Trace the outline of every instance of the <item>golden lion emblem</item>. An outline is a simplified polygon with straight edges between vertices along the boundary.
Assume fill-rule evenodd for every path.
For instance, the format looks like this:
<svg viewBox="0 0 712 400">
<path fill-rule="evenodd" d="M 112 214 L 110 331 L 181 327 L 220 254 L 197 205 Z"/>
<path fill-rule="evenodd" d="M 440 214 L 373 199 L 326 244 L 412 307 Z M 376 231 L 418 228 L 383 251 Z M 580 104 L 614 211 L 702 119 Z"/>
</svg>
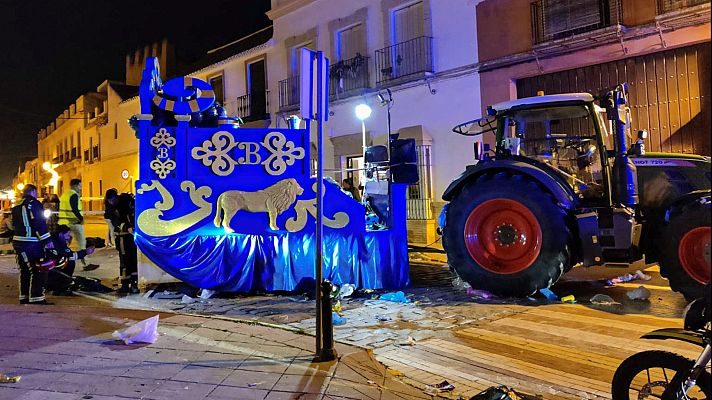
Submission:
<svg viewBox="0 0 712 400">
<path fill-rule="evenodd" d="M 243 210 L 250 212 L 267 212 L 269 219 L 269 227 L 273 230 L 279 230 L 276 220 L 279 215 L 290 208 L 295 202 L 297 197 L 303 193 L 303 189 L 294 178 L 290 178 L 278 182 L 268 188 L 254 192 L 236 191 L 227 191 L 223 193 L 218 197 L 216 207 L 216 215 L 214 221 L 216 227 L 222 226 L 227 234 L 235 231 L 229 226 L 231 220 L 238 211 Z"/>
</svg>

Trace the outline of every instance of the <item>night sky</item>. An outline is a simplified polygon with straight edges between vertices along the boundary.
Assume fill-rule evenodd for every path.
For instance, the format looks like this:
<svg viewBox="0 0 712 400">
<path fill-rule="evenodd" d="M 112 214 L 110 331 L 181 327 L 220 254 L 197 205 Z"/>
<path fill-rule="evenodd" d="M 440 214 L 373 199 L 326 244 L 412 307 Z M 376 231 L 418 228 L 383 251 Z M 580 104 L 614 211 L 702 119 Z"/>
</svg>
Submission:
<svg viewBox="0 0 712 400">
<path fill-rule="evenodd" d="M 123 0 L 115 1 L 77 0 L 64 1 L 48 0 L 29 1 L 19 0 L 0 0 L 0 90 L 0 189 L 9 186 L 19 164 L 36 157 L 36 134 L 85 92 L 95 91 L 98 85 L 106 79 L 124 81 L 125 54 L 165 37 L 174 45 L 179 63 L 190 65 L 208 50 L 230 42 L 269 25 L 270 21 L 264 14 L 270 7 L 270 0 L 213 0 L 205 2 L 187 2 L 160 0 Z M 192 4 L 191 8 L 180 8 L 179 4 Z"/>
</svg>

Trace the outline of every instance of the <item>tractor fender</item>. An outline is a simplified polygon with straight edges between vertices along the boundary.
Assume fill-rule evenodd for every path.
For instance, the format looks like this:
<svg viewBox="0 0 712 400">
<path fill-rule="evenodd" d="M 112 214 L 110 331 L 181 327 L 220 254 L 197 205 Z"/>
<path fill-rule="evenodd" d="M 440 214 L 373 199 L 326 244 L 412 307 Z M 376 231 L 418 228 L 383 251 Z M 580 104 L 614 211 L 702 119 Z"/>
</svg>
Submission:
<svg viewBox="0 0 712 400">
<path fill-rule="evenodd" d="M 445 191 L 442 197 L 444 201 L 450 201 L 463 187 L 467 183 L 476 179 L 480 176 L 486 173 L 505 171 L 509 171 L 525 175 L 544 186 L 565 209 L 573 209 L 576 205 L 577 197 L 570 187 L 557 172 L 550 167 L 534 160 L 523 158 L 519 159 L 511 158 L 512 159 L 490 160 L 484 160 L 479 162 L 475 165 L 470 166 L 451 183 Z"/>
<path fill-rule="evenodd" d="M 670 215 L 677 210 L 680 209 L 686 205 L 696 201 L 705 202 L 709 202 L 712 194 L 712 190 L 708 189 L 699 190 L 693 191 L 678 197 L 674 200 L 666 207 L 665 214 L 665 222 L 669 222 Z"/>
<path fill-rule="evenodd" d="M 645 255 L 646 263 L 658 262 L 660 257 L 660 247 L 659 238 L 670 219 L 671 216 L 689 204 L 696 201 L 710 201 L 710 197 L 712 193 L 711 189 L 703 189 L 690 192 L 678 197 L 671 201 L 667 202 L 660 207 L 656 207 L 648 208 L 643 210 L 646 218 L 640 241 L 640 249 Z"/>
</svg>

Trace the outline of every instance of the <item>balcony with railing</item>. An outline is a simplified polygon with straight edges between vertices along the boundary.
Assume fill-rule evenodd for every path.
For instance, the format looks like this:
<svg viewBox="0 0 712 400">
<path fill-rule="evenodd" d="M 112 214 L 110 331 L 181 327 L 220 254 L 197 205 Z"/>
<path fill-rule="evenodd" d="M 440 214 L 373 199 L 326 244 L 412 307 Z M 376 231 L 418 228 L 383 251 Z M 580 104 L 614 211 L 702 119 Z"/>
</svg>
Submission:
<svg viewBox="0 0 712 400">
<path fill-rule="evenodd" d="M 269 119 L 269 91 L 257 93 L 249 93 L 237 98 L 236 107 L 236 113 L 244 122 L 257 121 Z"/>
<path fill-rule="evenodd" d="M 289 110 L 298 108 L 300 101 L 300 75 L 295 75 L 279 82 L 279 110 Z"/>
<path fill-rule="evenodd" d="M 375 62 L 377 78 L 376 85 L 385 85 L 423 76 L 424 74 L 433 72 L 432 37 L 422 36 L 375 51 Z"/>
<path fill-rule="evenodd" d="M 710 3 L 710 0 L 657 0 L 657 14 L 659 15 L 682 10 L 688 8 Z"/>
<path fill-rule="evenodd" d="M 618 25 L 623 23 L 622 0 L 539 0 L 531 3 L 531 8 L 533 44 L 537 44 L 570 37 L 583 33 Z"/>
<path fill-rule="evenodd" d="M 358 54 L 354 57 L 346 60 L 341 60 L 331 65 L 329 74 L 330 80 L 329 86 L 330 90 L 330 96 L 337 99 L 347 97 L 352 94 L 357 94 L 358 90 L 370 87 L 369 70 L 369 57 Z"/>
</svg>

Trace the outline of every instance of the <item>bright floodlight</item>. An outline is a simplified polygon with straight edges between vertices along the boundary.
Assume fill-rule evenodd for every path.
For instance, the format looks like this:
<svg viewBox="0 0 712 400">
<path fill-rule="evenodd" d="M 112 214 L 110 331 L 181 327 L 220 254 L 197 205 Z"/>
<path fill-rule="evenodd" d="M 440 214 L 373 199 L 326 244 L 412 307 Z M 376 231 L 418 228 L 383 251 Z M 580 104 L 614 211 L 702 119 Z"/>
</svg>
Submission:
<svg viewBox="0 0 712 400">
<path fill-rule="evenodd" d="M 18 183 L 16 186 L 16 188 L 20 191 L 22 191 L 23 190 L 25 186 L 24 183 Z"/>
<path fill-rule="evenodd" d="M 45 209 L 43 212 L 45 219 L 49 219 L 51 216 L 52 215 L 52 211 L 49 209 Z"/>
<path fill-rule="evenodd" d="M 48 162 L 44 162 L 42 166 L 44 170 L 48 170 L 47 171 L 51 168 L 51 164 Z"/>
<path fill-rule="evenodd" d="M 370 107 L 366 104 L 358 104 L 355 108 L 355 113 L 357 118 L 362 121 L 370 117 L 372 111 Z"/>
</svg>

